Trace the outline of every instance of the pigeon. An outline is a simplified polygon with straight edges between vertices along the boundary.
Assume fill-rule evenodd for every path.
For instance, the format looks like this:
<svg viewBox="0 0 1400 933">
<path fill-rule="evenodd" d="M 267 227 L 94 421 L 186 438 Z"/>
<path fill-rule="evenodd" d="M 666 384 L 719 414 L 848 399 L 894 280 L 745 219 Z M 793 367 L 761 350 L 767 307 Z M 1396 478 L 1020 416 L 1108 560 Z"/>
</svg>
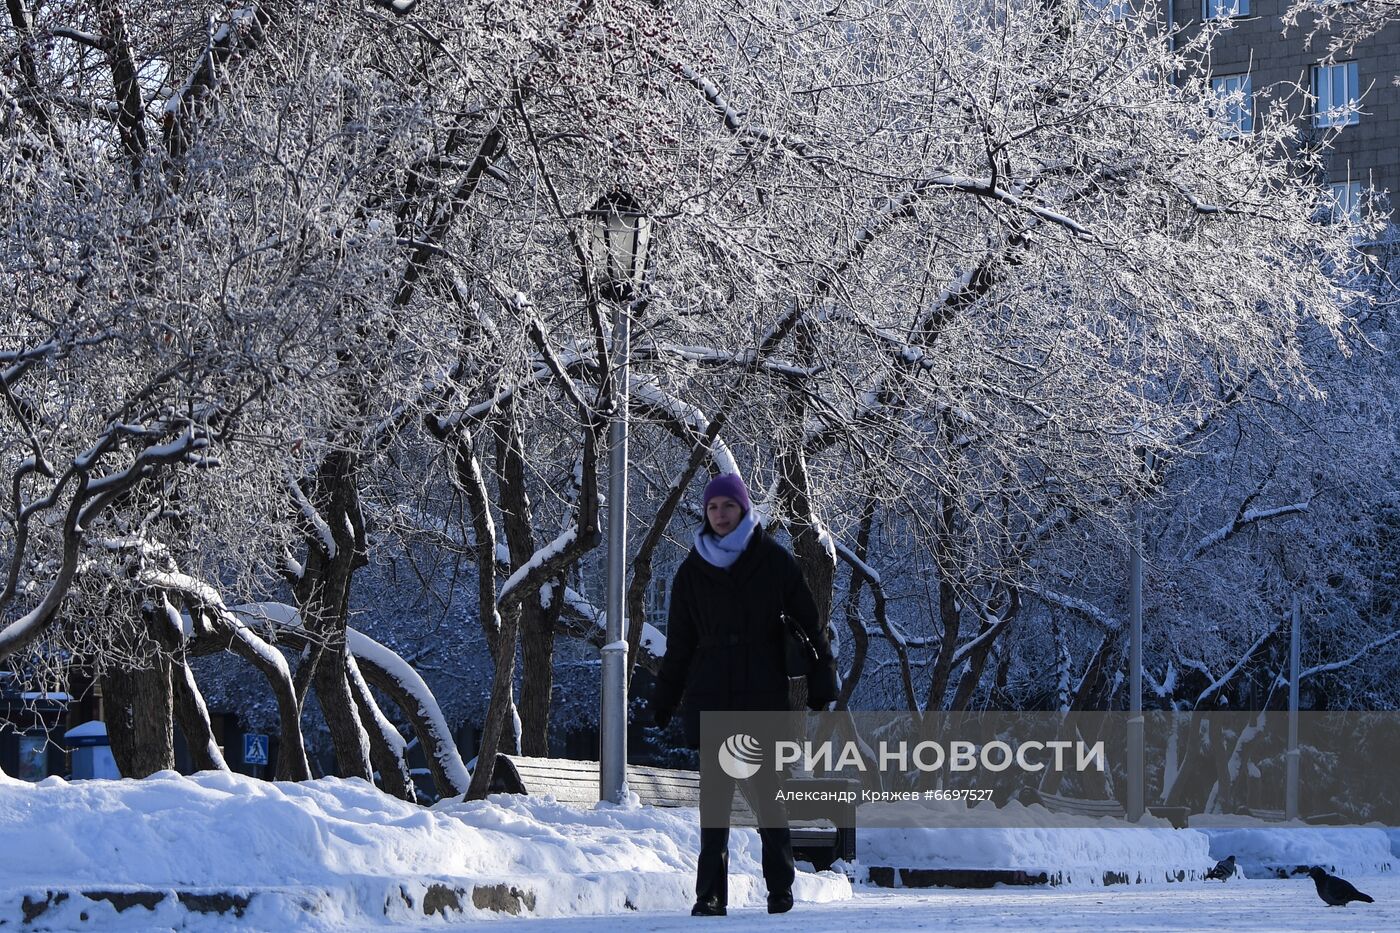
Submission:
<svg viewBox="0 0 1400 933">
<path fill-rule="evenodd" d="M 1236 871 L 1235 856 L 1231 855 L 1225 859 L 1220 861 L 1211 869 L 1206 874 L 1206 879 L 1211 880 L 1218 880 L 1225 881 L 1235 875 Z"/>
<path fill-rule="evenodd" d="M 1319 897 L 1330 906 L 1345 906 L 1351 901 L 1374 903 L 1374 898 L 1359 891 L 1350 883 L 1342 878 L 1331 875 L 1321 868 L 1315 866 L 1309 870 L 1309 876 L 1314 880 Z"/>
</svg>

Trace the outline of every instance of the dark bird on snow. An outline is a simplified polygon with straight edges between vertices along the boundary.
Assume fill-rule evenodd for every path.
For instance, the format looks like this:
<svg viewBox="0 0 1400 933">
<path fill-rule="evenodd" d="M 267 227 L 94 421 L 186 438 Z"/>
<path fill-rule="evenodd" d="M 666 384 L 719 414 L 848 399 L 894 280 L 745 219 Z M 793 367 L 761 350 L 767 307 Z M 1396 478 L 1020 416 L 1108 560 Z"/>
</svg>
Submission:
<svg viewBox="0 0 1400 933">
<path fill-rule="evenodd" d="M 1220 861 L 1211 869 L 1207 873 L 1205 877 L 1209 880 L 1219 880 L 1224 881 L 1234 876 L 1236 872 L 1235 855 L 1230 855 L 1225 859 Z"/>
<path fill-rule="evenodd" d="M 1351 901 L 1374 903 L 1374 899 L 1358 890 L 1349 882 L 1339 877 L 1331 875 L 1321 868 L 1315 866 L 1309 870 L 1309 876 L 1314 880 L 1319 897 L 1330 906 L 1345 906 Z"/>
</svg>

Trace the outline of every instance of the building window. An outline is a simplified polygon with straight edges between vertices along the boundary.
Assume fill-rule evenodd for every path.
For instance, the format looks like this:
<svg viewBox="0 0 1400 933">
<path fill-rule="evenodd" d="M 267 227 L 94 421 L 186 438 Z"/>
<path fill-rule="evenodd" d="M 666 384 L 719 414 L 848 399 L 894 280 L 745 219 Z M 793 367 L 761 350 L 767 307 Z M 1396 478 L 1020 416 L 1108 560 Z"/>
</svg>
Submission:
<svg viewBox="0 0 1400 933">
<path fill-rule="evenodd" d="M 1203 0 L 1202 15 L 1204 19 L 1224 19 L 1249 16 L 1251 12 L 1251 0 Z"/>
<path fill-rule="evenodd" d="M 1330 212 L 1330 220 L 1334 223 L 1359 221 L 1361 216 L 1361 183 L 1357 181 L 1329 184 L 1329 190 L 1331 199 Z"/>
<path fill-rule="evenodd" d="M 1346 62 L 1336 64 L 1312 66 L 1312 92 L 1314 99 L 1314 125 L 1322 127 L 1334 127 L 1357 123 L 1359 119 L 1358 67 L 1356 62 Z"/>
<path fill-rule="evenodd" d="M 1222 135 L 1237 136 L 1253 132 L 1254 111 L 1251 79 L 1249 74 L 1238 74 L 1212 77 L 1211 82 L 1213 91 L 1219 102 L 1215 110 L 1215 114 L 1222 124 Z"/>
</svg>

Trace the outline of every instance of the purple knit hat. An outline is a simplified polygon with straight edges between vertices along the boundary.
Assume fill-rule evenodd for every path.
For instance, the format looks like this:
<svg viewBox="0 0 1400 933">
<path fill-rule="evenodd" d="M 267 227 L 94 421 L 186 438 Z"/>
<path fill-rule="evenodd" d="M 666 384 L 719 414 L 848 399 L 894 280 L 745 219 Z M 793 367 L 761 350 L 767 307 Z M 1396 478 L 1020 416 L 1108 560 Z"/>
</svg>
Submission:
<svg viewBox="0 0 1400 933">
<path fill-rule="evenodd" d="M 749 493 L 741 477 L 736 474 L 722 474 L 710 480 L 704 491 L 704 504 L 706 508 L 710 500 L 719 496 L 726 496 L 736 501 L 747 514 L 752 507 Z"/>
</svg>

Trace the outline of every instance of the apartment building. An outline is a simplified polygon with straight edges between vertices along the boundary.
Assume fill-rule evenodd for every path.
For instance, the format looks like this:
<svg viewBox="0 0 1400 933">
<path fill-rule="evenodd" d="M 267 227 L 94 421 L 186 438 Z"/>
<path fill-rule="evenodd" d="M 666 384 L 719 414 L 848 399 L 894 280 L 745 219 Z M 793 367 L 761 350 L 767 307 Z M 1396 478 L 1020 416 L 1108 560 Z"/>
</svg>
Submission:
<svg viewBox="0 0 1400 933">
<path fill-rule="evenodd" d="M 1271 100 L 1286 101 L 1289 112 L 1300 125 L 1302 144 L 1319 147 L 1325 168 L 1318 182 L 1332 193 L 1337 213 L 1355 210 L 1361 192 L 1371 189 L 1389 194 L 1400 190 L 1400 42 L 1400 23 L 1393 23 L 1352 49 L 1328 58 L 1329 33 L 1321 33 L 1307 42 L 1313 23 L 1307 15 L 1297 25 L 1286 29 L 1283 18 L 1291 0 L 1160 0 L 1171 5 L 1171 22 L 1181 29 L 1184 40 L 1195 36 L 1205 21 L 1228 24 L 1214 43 L 1208 60 L 1203 63 L 1217 92 L 1225 99 L 1223 116 L 1240 132 L 1251 132 Z M 1392 195 L 1380 203 L 1393 218 Z"/>
</svg>

